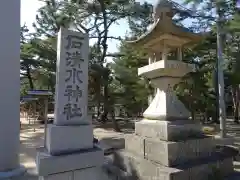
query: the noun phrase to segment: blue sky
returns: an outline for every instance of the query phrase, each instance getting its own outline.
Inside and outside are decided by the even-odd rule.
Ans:
[[[25,22],[27,26],[28,26],[30,30],[34,30],[32,28],[32,24],[35,20],[35,18],[37,11],[43,4],[43,3],[37,0],[21,0],[21,24],[23,25]],[[121,22],[121,25],[115,25],[111,26],[109,33],[110,33],[110,36],[123,36],[125,35],[127,30],[127,26],[126,23],[122,22],[124,23]],[[118,41],[113,40],[109,40],[108,42],[109,48],[109,52],[115,52],[117,51]],[[147,0],[147,2],[154,4],[158,1],[156,0]],[[175,0],[175,2],[178,2],[183,0]],[[138,1],[142,1],[144,0],[140,0]]]

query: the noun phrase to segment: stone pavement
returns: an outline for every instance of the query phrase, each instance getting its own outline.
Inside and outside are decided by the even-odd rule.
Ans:
[[[36,148],[37,148],[43,145],[44,141],[43,140],[43,134],[44,130],[42,126],[40,128],[38,127],[36,128],[36,132],[34,132],[32,126],[27,127],[27,126],[21,131],[20,138],[21,142],[20,151],[20,163],[26,167],[27,168],[27,172],[24,176],[20,178],[14,179],[12,180],[36,180],[38,179],[36,171],[36,166],[35,162],[36,154]]]
[[[26,124],[23,124],[23,128],[21,131],[20,137],[21,141],[20,156],[20,161],[27,169],[27,173],[24,177],[20,177],[12,179],[13,180],[38,180],[35,168],[36,148],[37,148],[43,145],[43,126],[41,125],[42,126],[37,125],[36,130],[36,132],[33,131],[32,125],[30,126]],[[107,130],[100,128],[96,128],[94,131],[94,135],[99,139],[100,139],[105,143],[116,148],[124,148],[124,133],[117,133],[111,130]],[[234,145],[239,148],[240,148],[240,125],[235,125],[230,122],[229,122],[227,126],[229,136],[233,137],[235,141],[234,140]],[[237,157],[236,161],[235,162],[235,169],[239,171],[240,173],[240,157]]]

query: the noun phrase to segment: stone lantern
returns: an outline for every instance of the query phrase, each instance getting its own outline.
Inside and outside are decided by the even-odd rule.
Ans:
[[[179,101],[172,90],[174,85],[178,83],[182,77],[193,70],[193,65],[182,62],[182,51],[184,47],[190,47],[202,40],[203,36],[201,34],[197,34],[190,31],[186,28],[175,25],[172,19],[176,12],[175,7],[174,9],[171,1],[163,0],[158,3],[155,9],[154,18],[155,23],[150,31],[135,41],[128,42],[135,46],[142,47],[148,52],[149,56],[149,65],[142,67],[138,69],[138,75],[143,76],[149,79],[153,85],[153,86],[157,88],[157,92],[155,97],[150,105],[144,113],[144,118],[152,120],[185,120],[189,119],[190,115],[189,111],[185,107],[182,102]],[[169,59],[169,53],[176,53],[176,59]]]
[[[189,111],[174,93],[173,86],[179,82],[183,76],[194,70],[193,65],[183,62],[182,50],[187,47],[191,47],[203,39],[203,35],[191,32],[186,28],[176,25],[172,19],[178,10],[175,2],[163,0],[156,5],[154,13],[154,23],[150,31],[136,40],[129,43],[136,47],[140,47],[146,50],[149,55],[149,65],[142,67],[138,69],[138,75],[143,76],[150,80],[152,84],[157,90],[156,94],[149,107],[145,110],[142,120],[135,123],[135,133],[132,135],[127,135],[125,139],[125,150],[117,152],[122,157],[123,161],[114,161],[113,163],[121,169],[126,171],[126,174],[134,179],[138,179],[145,180],[149,179],[174,180],[203,180],[208,179],[216,169],[224,176],[233,172],[233,164],[232,155],[229,155],[224,149],[216,150],[216,143],[213,137],[207,136],[203,134],[200,124],[191,119]],[[176,59],[169,59],[169,53],[177,53]]]

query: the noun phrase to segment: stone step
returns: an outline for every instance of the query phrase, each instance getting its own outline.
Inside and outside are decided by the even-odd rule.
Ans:
[[[106,164],[104,164],[103,169],[103,173],[105,173],[105,179],[108,180],[136,180],[134,179],[138,180],[137,177],[133,177],[133,175],[132,174],[125,171],[124,171],[118,167],[110,163]],[[211,180],[214,178],[218,180],[222,179],[223,180],[239,180],[240,178],[240,172],[234,172],[230,174],[223,178],[217,179],[217,177],[212,176],[212,179],[210,179],[211,177],[211,176],[207,179]],[[157,179],[159,178],[154,178]],[[160,180],[162,180],[161,178]]]
[[[128,152],[124,151],[119,151],[110,157],[111,159],[113,167],[117,167],[127,174],[127,179],[136,180],[156,179],[163,180],[206,180],[212,177],[213,179],[213,174],[221,175],[221,177],[226,177],[233,172],[233,165],[232,158],[222,152],[217,152],[209,158],[201,159],[187,163],[184,165],[174,167],[169,167],[163,166],[158,163],[145,159]]]
[[[215,150],[215,145],[213,137],[209,137],[207,136],[200,139],[191,139],[184,141],[175,142],[171,141],[164,141],[154,138],[150,138],[142,137],[135,135],[126,135],[125,140],[125,150],[133,153],[138,155],[143,158],[159,163],[165,166],[175,166],[180,164],[184,164],[187,161],[204,157],[209,157]]]

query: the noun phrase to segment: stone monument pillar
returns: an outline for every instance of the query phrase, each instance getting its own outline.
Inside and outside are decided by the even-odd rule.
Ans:
[[[20,31],[20,0],[2,0],[0,3],[0,21],[2,25],[0,29],[0,40],[1,38],[0,59],[1,63],[0,70],[0,84],[1,82],[0,91],[0,179],[8,179],[14,176],[17,176],[24,172],[24,169],[20,167],[19,162],[20,130],[20,91],[19,93],[20,85],[19,71],[20,63],[20,37],[19,39]]]
[[[91,180],[101,180],[101,166],[103,162],[104,155],[102,150],[93,146],[93,127],[91,123],[91,119],[88,115],[88,65],[89,45],[88,34],[84,34],[80,32],[76,32],[65,29],[61,29],[58,35],[57,72],[55,102],[55,114],[54,125],[48,125],[46,139],[46,149],[40,149],[37,156],[37,169],[41,180],[78,180],[82,179]]]

